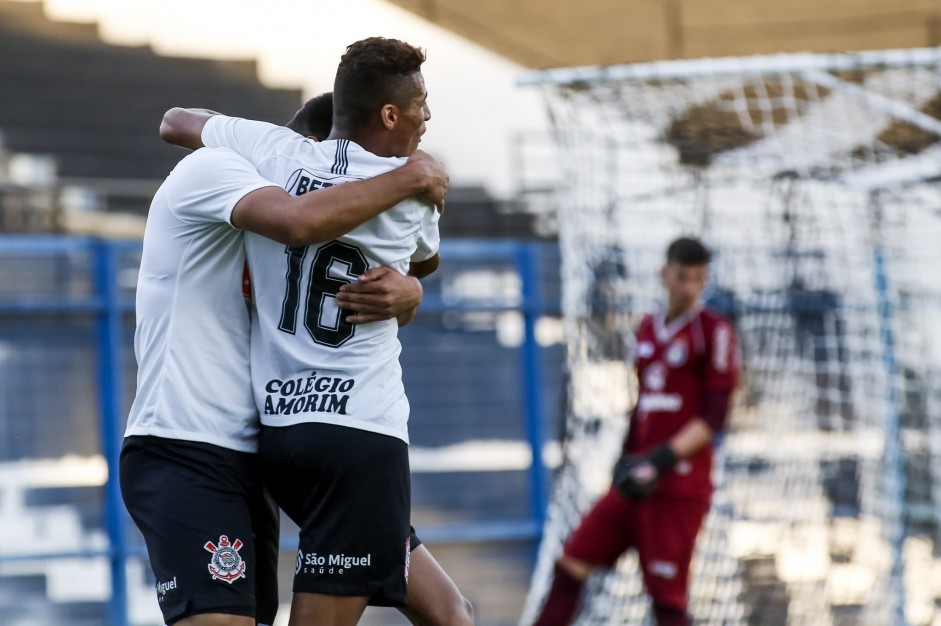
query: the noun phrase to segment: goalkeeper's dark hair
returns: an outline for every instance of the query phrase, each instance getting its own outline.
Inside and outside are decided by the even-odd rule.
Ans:
[[[673,241],[667,248],[666,259],[667,263],[675,263],[686,266],[703,266],[709,264],[711,260],[711,253],[702,242],[695,238],[689,237],[682,237]]]
[[[422,50],[400,40],[377,37],[372,37],[355,42],[348,47],[338,66],[334,86],[335,124],[346,130],[360,129],[368,125],[385,104],[389,104],[404,107],[414,95],[414,82],[410,77],[419,72],[426,57]]]
[[[321,141],[327,138],[330,134],[332,126],[333,110],[333,92],[326,92],[310,99],[297,111],[292,119],[285,126],[306,137],[312,136]]]

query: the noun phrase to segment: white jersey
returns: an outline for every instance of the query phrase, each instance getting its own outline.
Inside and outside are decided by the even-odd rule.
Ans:
[[[182,159],[158,190],[151,204],[145,231],[136,298],[135,351],[138,363],[137,393],[129,415],[125,435],[147,435],[209,443],[238,451],[253,452],[257,450],[258,417],[250,385],[249,314],[240,289],[245,259],[242,232],[231,225],[230,216],[238,201],[253,190],[274,185],[260,176],[248,161],[227,150],[201,149]]]
[[[343,284],[353,282],[370,267],[389,266],[405,275],[410,262],[429,259],[438,251],[438,214],[429,204],[410,198],[332,242],[304,247],[289,247],[247,232],[246,248],[252,281],[253,299],[251,368],[255,398],[263,425],[284,426],[307,422],[330,423],[393,436],[408,442],[407,425],[409,407],[402,383],[396,320],[354,325],[346,322],[333,297]],[[206,146],[230,148],[254,164],[262,176],[283,186],[292,194],[300,195],[313,190],[381,174],[403,164],[406,159],[377,157],[349,140],[313,142],[288,129],[265,123],[214,115],[203,128],[202,140]]]

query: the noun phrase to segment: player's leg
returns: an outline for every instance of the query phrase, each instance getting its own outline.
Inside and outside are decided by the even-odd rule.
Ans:
[[[367,605],[368,597],[364,596],[341,596],[299,592],[295,591],[292,602],[288,626],[353,626],[357,624]]]
[[[253,455],[206,444],[149,437],[132,437],[126,440],[121,454],[120,475],[122,493],[127,508],[144,537],[156,583],[158,602],[166,623],[185,626],[253,626],[255,622],[255,579],[257,575],[254,536],[248,502],[251,491],[258,480],[251,463]]]
[[[255,626],[256,622],[254,618],[221,614],[201,614],[186,618],[173,622],[173,626]]]
[[[257,566],[256,587],[256,621],[258,626],[271,626],[274,622],[280,603],[278,591],[278,571],[280,547],[280,512],[277,505],[260,483],[251,506],[252,524],[255,531],[255,549]]]
[[[472,626],[475,622],[473,606],[461,593],[456,585],[420,540],[412,528],[410,538],[410,554],[407,605],[398,608],[414,626]]]
[[[407,444],[397,438],[357,429],[322,423],[304,423],[285,427],[262,427],[260,448],[266,484],[275,500],[300,526],[299,547],[296,562],[290,626],[346,626],[357,623],[368,602],[380,606],[403,606],[406,601],[406,570],[409,531],[410,485]]]
[[[533,623],[533,626],[566,626],[571,623],[579,607],[587,574],[581,575],[571,573],[573,567],[582,570],[585,564],[581,562],[562,564],[563,557],[555,564],[551,586],[539,615]]]
[[[533,626],[564,626],[570,624],[577,613],[585,582],[594,568],[611,568],[617,560],[634,542],[633,515],[638,503],[627,498],[614,488],[604,495],[585,516],[569,538],[555,566],[553,581],[543,607]]]
[[[655,495],[645,502],[650,504],[638,514],[638,553],[645,586],[653,605],[652,610],[657,626],[690,626],[692,622],[687,612],[688,598],[689,570],[698,533],[709,507],[709,501],[704,499],[682,498]]]

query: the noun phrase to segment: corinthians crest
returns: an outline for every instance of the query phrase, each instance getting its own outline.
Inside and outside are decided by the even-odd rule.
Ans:
[[[203,547],[212,554],[211,560],[208,567],[213,579],[219,579],[232,584],[236,579],[245,577],[246,564],[238,552],[244,544],[238,539],[231,543],[226,535],[220,535],[218,547],[208,540]]]

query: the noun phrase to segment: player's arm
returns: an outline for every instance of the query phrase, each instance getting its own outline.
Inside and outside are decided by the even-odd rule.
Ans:
[[[436,271],[440,263],[440,253],[435,253],[432,257],[423,261],[415,262],[411,263],[408,275],[417,281],[426,277]],[[412,309],[402,311],[397,317],[399,327],[407,325],[414,317],[417,313],[419,302]]]
[[[440,235],[438,227],[439,214],[426,211],[422,216],[416,239],[416,248],[411,257],[407,279],[411,281],[411,287],[415,289],[413,302],[398,299],[397,306],[388,306],[391,294],[378,289],[387,281],[401,280],[398,274],[387,268],[379,268],[386,271],[373,282],[361,279],[354,283],[345,285],[338,296],[338,302],[341,307],[356,311],[354,315],[347,317],[347,321],[354,323],[386,320],[395,317],[400,327],[406,325],[414,318],[422,298],[421,286],[418,281],[436,271],[440,262]],[[404,289],[398,294],[405,295],[409,290]]]
[[[657,485],[659,478],[669,471],[680,461],[691,457],[712,443],[715,436],[724,430],[730,404],[732,390],[706,390],[704,403],[699,416],[692,418],[667,441],[645,456],[626,455],[619,459],[614,472],[614,484],[626,495],[636,498],[643,498],[653,492]]]
[[[440,264],[440,254],[436,252],[433,256],[423,261],[415,262],[414,261],[410,264],[409,275],[421,279],[426,277],[435,272],[438,268]]]
[[[669,470],[678,462],[683,459],[689,458],[710,444],[716,435],[705,419],[695,416],[666,443],[661,446],[664,450],[658,450],[651,454],[652,461],[659,474]],[[658,454],[662,459],[660,463],[656,463]]]
[[[408,275],[404,276],[389,267],[371,268],[354,283],[350,283],[342,286],[336,296],[337,303],[341,308],[355,312],[345,319],[351,323],[364,323],[396,318],[400,327],[406,325],[413,319],[422,300],[423,290],[419,279],[423,278],[436,270],[441,256],[437,254],[423,262],[412,262]]]
[[[662,455],[662,465],[657,468],[661,474],[669,469],[680,460],[689,458],[712,443],[713,439],[724,430],[728,415],[732,392],[728,390],[712,390],[706,389],[704,393],[704,403],[699,416],[693,418],[662,446],[669,449],[658,454]],[[659,453],[655,452],[652,456]]]
[[[175,107],[168,110],[164,115],[159,130],[160,136],[165,142],[182,147],[196,150],[204,146],[202,139],[202,131],[209,118],[220,113],[211,110],[194,108],[187,109]]]
[[[359,192],[359,197],[374,203],[364,209],[362,214],[368,215],[340,234],[344,234],[348,231],[408,197],[419,196],[434,205],[439,212],[443,212],[449,179],[444,164],[426,152],[418,151],[408,159],[405,166],[371,179],[383,181]],[[203,134],[208,121],[219,113],[206,109],[173,107],[165,113],[160,128],[160,135],[163,140],[174,145],[192,149],[204,147]],[[264,123],[240,120],[241,124],[258,126]],[[364,186],[365,180],[344,185],[350,187]],[[226,147],[227,144],[217,145],[213,142],[212,147]],[[406,167],[412,168],[404,171]]]
[[[385,174],[368,179],[322,189],[299,196],[291,196],[283,189],[268,187],[247,196],[235,207],[232,216],[232,225],[292,246],[302,246],[329,241],[345,234],[408,197],[425,192],[431,187],[438,189],[446,188],[447,175],[442,164],[430,155],[424,154],[422,158],[412,158],[403,166]],[[443,191],[439,194],[443,202]]]
[[[635,498],[642,498],[651,494],[657,486],[659,478],[669,471],[680,461],[692,456],[710,444],[716,433],[706,420],[700,417],[694,417],[667,441],[647,455],[626,455],[621,457],[615,467],[613,483],[626,495]]]
[[[404,275],[389,267],[384,266],[367,270],[356,282],[343,285],[335,296],[338,307],[354,312],[345,318],[349,323],[366,323],[398,318],[400,327],[410,321],[422,300],[423,290],[418,278],[410,275]]]
[[[715,325],[708,340],[707,365],[702,374],[700,394],[701,404],[698,414],[676,433],[665,445],[669,449],[660,453],[665,466],[656,468],[662,473],[668,469],[679,460],[691,457],[710,444],[716,435],[724,431],[730,409],[732,394],[738,383],[739,369],[738,348],[734,330],[728,322],[722,320]]]

